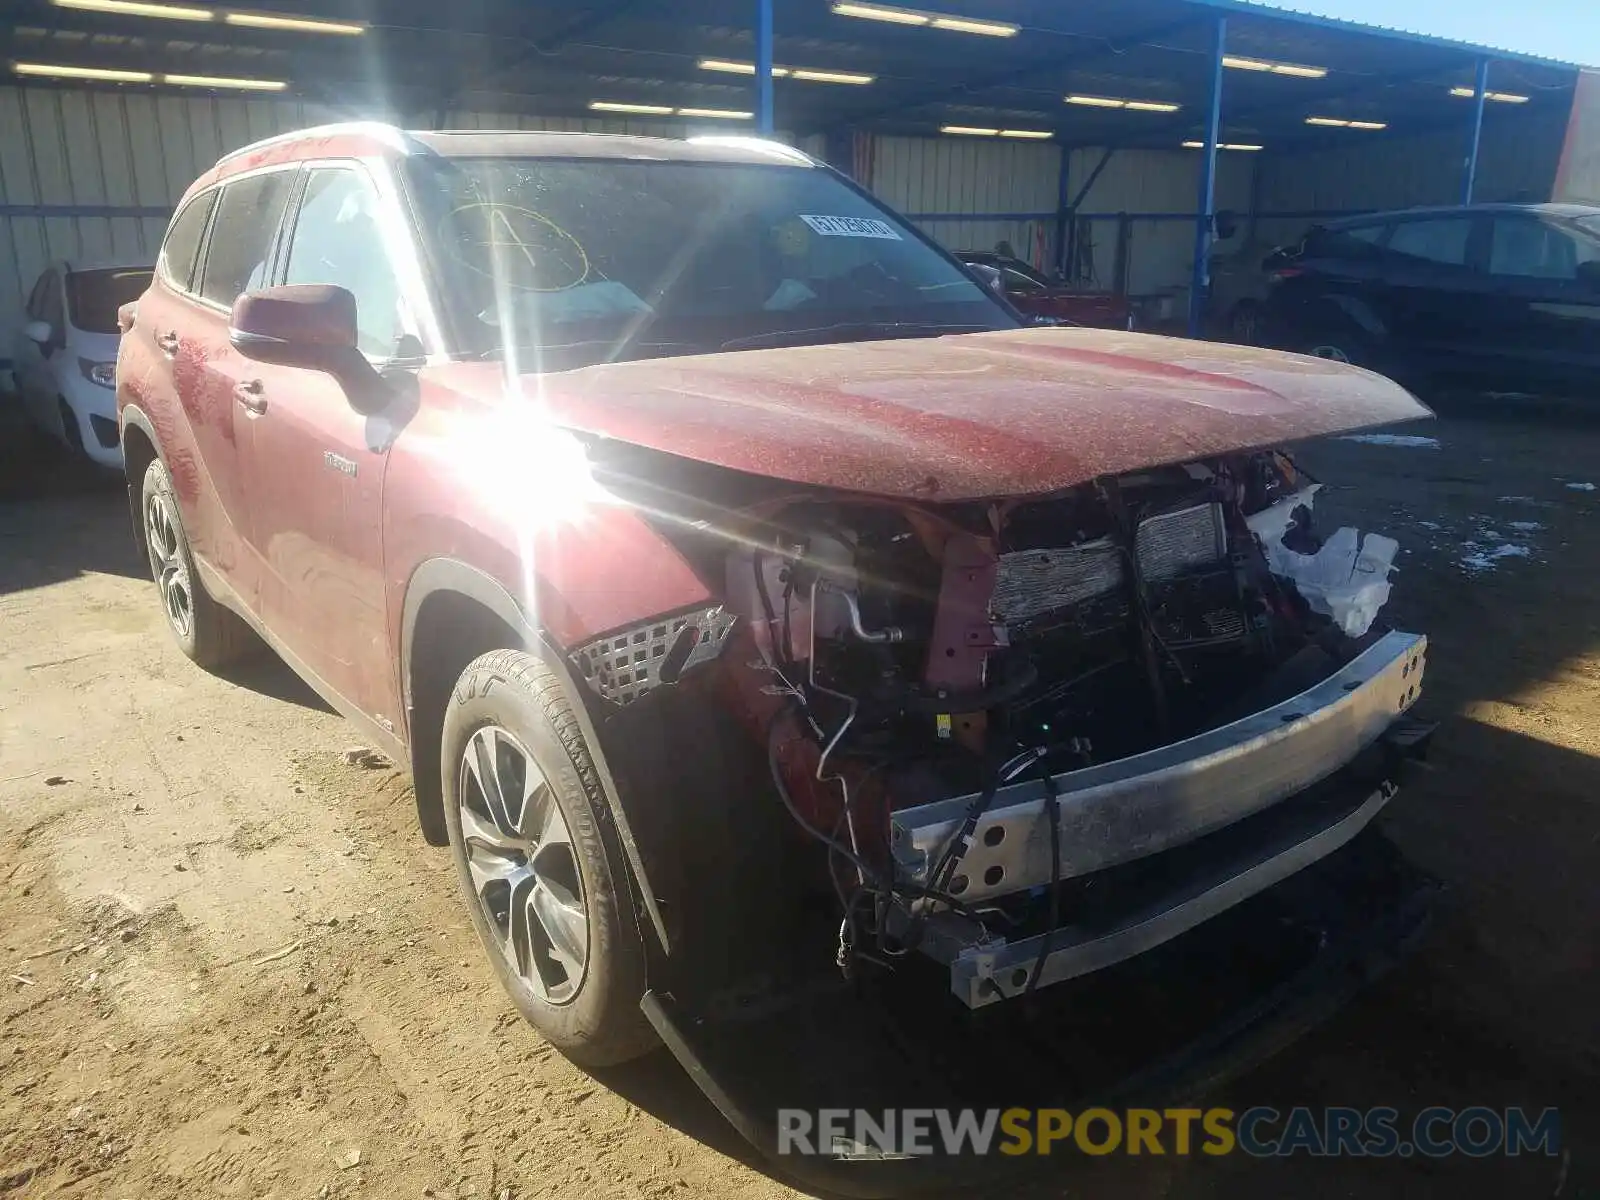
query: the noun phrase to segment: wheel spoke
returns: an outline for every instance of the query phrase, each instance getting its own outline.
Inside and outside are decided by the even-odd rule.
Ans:
[[[461,753],[459,810],[462,847],[476,899],[496,934],[507,962],[546,1003],[563,1003],[571,999],[583,982],[588,952],[588,926],[581,875],[573,849],[571,833],[554,789],[518,739],[499,726],[487,725],[475,731]]]
[[[539,878],[529,896],[528,906],[550,943],[550,953],[574,984],[581,978],[587,949],[587,920],[580,903],[556,883]]]
[[[552,846],[569,846],[571,841],[570,832],[553,790],[541,777],[538,786],[530,796],[530,815],[542,815],[534,841],[539,850]]]

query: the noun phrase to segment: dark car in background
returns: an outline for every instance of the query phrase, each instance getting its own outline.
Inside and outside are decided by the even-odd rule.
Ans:
[[[1299,244],[1272,252],[1263,265],[1272,282],[1262,309],[1261,336],[1267,344],[1367,366],[1411,383],[1452,381],[1508,391],[1552,391],[1600,383],[1600,207],[1512,204],[1411,210],[1367,215],[1313,227]]]
[[[1025,316],[1048,318],[1083,326],[1132,330],[1135,326],[1128,300],[1110,293],[1078,290],[1054,281],[1021,259],[992,251],[956,251],[955,256],[969,266],[987,267],[999,272],[1006,299]]]

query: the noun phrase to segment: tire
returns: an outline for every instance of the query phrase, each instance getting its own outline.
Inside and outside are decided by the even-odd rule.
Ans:
[[[259,645],[250,628],[234,613],[213,599],[199,581],[169,472],[160,458],[153,460],[145,472],[141,490],[140,520],[143,540],[168,626],[183,653],[203,668],[214,669],[240,659]]]
[[[1240,345],[1252,346],[1261,344],[1260,309],[1253,301],[1242,301],[1234,307],[1229,316],[1228,324],[1229,340]]]
[[[571,701],[558,677],[536,655],[499,649],[475,659],[460,676],[444,714],[441,750],[441,779],[450,847],[472,921],[503,986],[525,1019],[562,1053],[583,1067],[604,1067],[636,1058],[655,1047],[656,1035],[638,1007],[645,988],[646,954],[624,869],[606,848],[608,805]]]
[[[1330,334],[1313,338],[1307,348],[1307,352],[1311,356],[1358,366],[1366,366],[1370,358],[1363,344],[1349,335]]]

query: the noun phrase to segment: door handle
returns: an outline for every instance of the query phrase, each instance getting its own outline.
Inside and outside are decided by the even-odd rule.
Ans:
[[[261,415],[267,410],[268,404],[263,394],[264,386],[261,380],[250,380],[237,384],[233,390],[235,398],[251,415]]]
[[[159,348],[170,357],[176,355],[180,346],[179,336],[175,330],[162,333],[157,335],[155,340]]]

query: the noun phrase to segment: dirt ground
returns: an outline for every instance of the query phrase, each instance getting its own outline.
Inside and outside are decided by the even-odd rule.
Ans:
[[[194,669],[173,646],[132,546],[120,492],[24,452],[13,433],[0,470],[0,1196],[165,1200],[176,1197],[774,1197],[795,1194],[766,1173],[665,1053],[596,1080],[570,1065],[516,1018],[477,947],[445,855],[415,835],[410,791],[399,772],[344,761],[357,736],[275,660],[224,680]],[[1560,1106],[1565,1149],[1558,1159],[1265,1163],[1246,1160],[1104,1160],[1085,1173],[1055,1162],[1027,1194],[1143,1197],[1396,1195],[1600,1197],[1600,756],[1600,492],[1568,486],[1600,482],[1600,421],[1565,412],[1497,414],[1480,407],[1402,432],[1439,439],[1436,447],[1325,442],[1305,454],[1336,517],[1397,536],[1403,548],[1388,619],[1432,637],[1426,710],[1443,721],[1429,772],[1390,807],[1389,834],[1450,890],[1421,951],[1323,1027],[1214,1099],[1231,1105]]]

